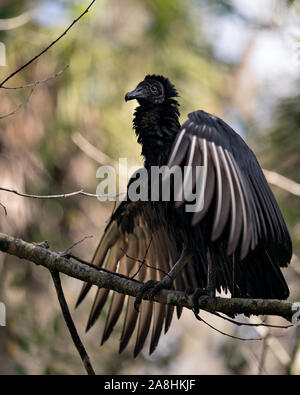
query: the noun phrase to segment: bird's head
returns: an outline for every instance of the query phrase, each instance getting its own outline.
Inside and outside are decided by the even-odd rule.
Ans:
[[[162,76],[154,75],[147,75],[143,81],[138,84],[136,88],[132,91],[126,93],[125,97],[125,101],[133,100],[135,99],[141,104],[161,104],[170,98],[178,96],[178,94],[173,84],[166,78]]]

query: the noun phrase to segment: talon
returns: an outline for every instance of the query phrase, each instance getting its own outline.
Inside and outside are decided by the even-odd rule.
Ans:
[[[139,306],[142,302],[143,296],[149,289],[153,288],[149,296],[150,299],[153,299],[158,292],[163,289],[168,289],[170,288],[172,283],[170,279],[168,278],[160,281],[150,280],[146,282],[146,283],[142,285],[136,297],[134,304],[135,309],[139,312]]]
[[[190,287],[188,287],[184,292],[186,297],[188,297],[192,295],[193,295],[194,291],[194,288]]]
[[[196,288],[192,296],[193,304],[194,306],[192,310],[197,318],[198,313],[200,312],[199,299],[200,296],[210,296],[209,292],[204,288]]]
[[[141,302],[142,299],[137,297],[136,298],[136,299],[134,303],[134,307],[137,312],[139,313],[139,306]]]
[[[134,303],[134,306],[137,312],[139,312],[139,305],[141,304],[143,297],[143,296],[149,289],[154,287],[157,282],[153,280],[150,280],[146,282],[146,283],[141,286],[140,290],[139,290]]]
[[[164,279],[158,282],[156,282],[156,284],[151,292],[150,297],[152,300],[156,295],[157,293],[164,289],[170,289],[172,284],[172,281],[170,277],[164,277]]]
[[[159,283],[156,284],[153,288],[150,294],[150,297],[152,300],[161,289],[164,289],[164,285],[159,282]]]

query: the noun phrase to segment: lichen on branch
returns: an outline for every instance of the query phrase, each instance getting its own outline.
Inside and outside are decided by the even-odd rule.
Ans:
[[[101,271],[70,259],[59,253],[46,248],[43,244],[30,243],[20,239],[1,233],[0,234],[0,251],[4,252],[22,259],[25,259],[34,263],[45,267],[50,270],[55,270],[69,276],[92,284],[101,287],[113,290],[117,292],[133,296],[137,295],[142,283],[124,276],[120,277],[116,274]],[[239,314],[254,315],[273,315],[282,317],[290,321],[295,313],[294,303],[287,301],[255,299],[229,298],[201,296],[199,299],[199,308],[213,313],[217,312],[226,314],[230,316]],[[193,309],[193,302],[191,298],[183,292],[171,290],[162,290],[155,296],[153,300],[160,303],[170,304]],[[143,299],[149,299],[148,293],[146,293]]]

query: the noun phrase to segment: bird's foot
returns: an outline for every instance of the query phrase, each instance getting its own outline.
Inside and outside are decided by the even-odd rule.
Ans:
[[[191,287],[189,287],[185,289],[184,293],[187,298],[189,298],[193,295],[195,288]]]
[[[172,282],[171,278],[166,276],[160,281],[150,280],[143,284],[140,289],[136,297],[134,305],[135,309],[139,312],[139,305],[141,304],[144,294],[150,289],[152,289],[150,293],[149,298],[150,300],[154,298],[157,293],[163,289],[170,289]]]
[[[198,315],[200,311],[199,298],[200,297],[202,296],[215,297],[215,292],[206,288],[196,288],[193,293],[191,297],[193,302],[193,308],[192,310],[197,318]]]

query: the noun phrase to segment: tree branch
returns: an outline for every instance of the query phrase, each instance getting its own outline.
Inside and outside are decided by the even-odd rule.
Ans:
[[[88,6],[83,13],[73,21],[65,31],[57,38],[43,50],[38,54],[32,58],[31,59],[8,76],[0,83],[0,88],[4,88],[3,85],[14,76],[18,73],[24,69],[36,60],[58,42],[62,37],[66,35],[71,28],[86,14],[87,14],[89,10],[96,0],[93,0]]]
[[[98,195],[86,192],[84,190],[80,190],[68,193],[52,195],[34,195],[22,193],[11,189],[0,187],[0,191],[9,192],[21,197],[36,199],[46,199],[65,198],[71,197],[73,196],[80,195],[92,197],[97,197]]]
[[[82,343],[78,334],[70,313],[64,294],[61,283],[60,276],[59,272],[55,271],[51,271],[50,270],[55,287],[62,312],[67,326],[71,335],[74,344],[79,353],[84,365],[88,375],[96,375],[90,361],[89,357]]]
[[[29,22],[32,18],[34,14],[34,13],[33,9],[29,11],[25,12],[22,14],[15,17],[10,18],[6,19],[0,19],[0,31],[5,31],[14,29],[22,26]]]
[[[32,262],[45,267],[52,271],[58,271],[74,278],[96,285],[96,286],[113,290],[117,292],[133,296],[137,295],[141,287],[142,283],[132,280],[128,278],[120,277],[112,273],[102,272],[77,262],[67,259],[57,252],[46,249],[40,245],[26,242],[22,240],[0,233],[0,250],[4,252]],[[211,298],[207,296],[201,296],[199,299],[199,307],[209,312],[219,312],[230,315],[242,314],[265,315],[271,315],[280,316],[290,321],[295,313],[295,303],[287,301],[256,299],[226,298]],[[183,292],[170,290],[171,291],[163,290],[156,295],[153,300],[160,303],[169,304],[185,307],[190,309],[193,308],[193,303],[190,297]],[[146,293],[143,298],[148,300],[150,294]]]
[[[15,109],[8,113],[3,115],[0,115],[0,120],[4,119],[16,114],[19,110],[27,105],[33,93],[35,88],[32,88],[30,92],[27,96],[24,102],[20,103]]]
[[[266,178],[269,183],[278,187],[285,190],[290,193],[297,196],[300,196],[300,184],[276,172],[265,169],[263,169],[264,174]]]
[[[51,81],[51,80],[55,79],[63,73],[64,73],[65,70],[69,68],[69,65],[66,65],[65,67],[52,75],[42,80],[38,80],[34,82],[19,86],[10,87],[6,87],[2,86],[1,88],[7,90],[18,90],[31,87],[36,87],[37,85],[44,84]]]

